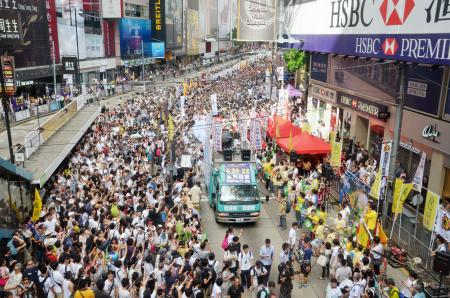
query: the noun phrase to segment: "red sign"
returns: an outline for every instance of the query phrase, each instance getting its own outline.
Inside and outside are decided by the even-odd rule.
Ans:
[[[115,56],[115,32],[114,21],[103,21],[103,32],[105,51],[105,57],[110,58],[116,57]]]
[[[1,66],[3,74],[4,85],[6,93],[7,96],[11,96],[15,94],[14,72],[14,57],[10,56],[1,56]]]
[[[60,59],[59,50],[58,37],[57,26],[56,9],[55,0],[46,0],[47,17],[48,25],[49,38],[50,52],[52,58],[54,54],[55,56],[55,63],[59,63]],[[53,43],[54,45],[54,49],[55,53],[53,53]]]

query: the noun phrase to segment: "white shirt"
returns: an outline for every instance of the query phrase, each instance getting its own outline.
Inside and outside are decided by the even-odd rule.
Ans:
[[[220,287],[216,284],[214,284],[212,291],[211,297],[214,298],[221,298],[222,296],[221,291],[222,293],[221,287]]]
[[[114,281],[110,281],[108,278],[106,281],[105,279],[104,291],[111,297],[115,297],[115,292],[118,285]]]
[[[342,293],[340,288],[339,287],[333,288],[332,289],[330,284],[329,286],[328,284],[326,294],[326,298],[337,298],[342,297]]]
[[[360,281],[356,282],[351,288],[349,295],[349,298],[360,298],[364,291],[364,287],[362,286]]]
[[[44,223],[46,227],[46,233],[51,233],[52,235],[55,231],[57,222],[56,218],[51,218],[53,219],[47,220]]]
[[[373,259],[374,259],[378,260],[382,258],[383,250],[383,246],[380,242],[377,246],[376,244],[372,249],[372,251]]]
[[[289,252],[285,253],[283,250],[280,254],[280,263],[285,263],[289,261]]]
[[[297,241],[297,234],[295,229],[293,228],[292,227],[289,231],[289,243],[291,246],[295,246],[295,245]]]
[[[268,247],[266,245],[262,245],[260,249],[260,255],[263,265],[267,266],[272,265],[274,249],[272,245]]]
[[[242,270],[250,270],[251,266],[251,261],[253,260],[253,256],[252,252],[248,251],[247,253],[243,252],[239,253],[238,261],[239,261],[241,271]]]

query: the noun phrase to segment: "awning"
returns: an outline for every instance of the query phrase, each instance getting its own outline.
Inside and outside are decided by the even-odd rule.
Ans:
[[[276,141],[279,146],[286,152],[290,152],[291,150],[295,151],[299,154],[327,154],[331,152],[331,148],[329,144],[317,137],[311,135],[305,132],[304,132],[299,135],[293,137],[291,142],[289,137],[283,138],[278,138]]]
[[[302,92],[297,89],[290,84],[287,87],[287,89],[289,93],[289,97],[301,96],[302,94]]]

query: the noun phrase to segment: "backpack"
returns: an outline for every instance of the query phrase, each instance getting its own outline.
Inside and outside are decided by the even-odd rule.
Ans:
[[[259,298],[265,298],[269,297],[269,291],[268,293],[267,289],[263,288],[261,289],[260,289],[257,293],[256,297]]]
[[[228,236],[226,233],[225,236],[223,240],[221,245],[222,249],[226,250],[227,249],[229,245],[228,240]]]
[[[50,277],[49,276],[48,274],[41,282],[39,278],[38,277],[37,290],[37,296],[40,297],[47,297],[49,293],[48,293],[45,288],[45,284],[46,280]]]
[[[111,207],[110,211],[112,216],[114,217],[118,217],[119,215],[119,210],[117,205],[115,204],[114,203]]]

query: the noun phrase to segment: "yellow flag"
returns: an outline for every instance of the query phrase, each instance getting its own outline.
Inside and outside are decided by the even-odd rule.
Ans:
[[[439,196],[436,194],[428,190],[427,192],[425,206],[424,210],[423,223],[424,226],[427,230],[432,231],[434,226],[438,208],[439,206]]]
[[[404,203],[408,196],[410,192],[413,188],[413,183],[406,183],[408,184],[403,184],[402,194],[401,195],[400,200],[402,204]]]
[[[393,199],[392,212],[396,214],[401,213],[403,208],[403,204],[413,187],[413,183],[410,183],[404,184],[402,179],[397,178],[395,181],[394,195]]]
[[[187,83],[183,83],[183,90],[184,96],[187,96],[188,88],[188,87]]]
[[[175,131],[173,119],[171,115],[169,115],[168,118],[168,136],[170,141],[173,140],[174,132]]]
[[[381,172],[380,170],[375,177],[375,179],[372,185],[371,190],[369,194],[371,197],[378,200],[379,198],[380,191],[381,177]],[[381,170],[381,168],[379,169]]]
[[[377,221],[377,223],[375,231],[375,235],[379,237],[380,238],[380,242],[384,245],[388,243],[389,240],[380,222],[381,221]]]
[[[35,188],[35,196],[33,206],[33,211],[32,220],[35,222],[39,220],[41,211],[42,211],[42,200],[40,196],[39,192],[37,188]]]
[[[357,243],[362,245],[364,248],[368,247],[369,241],[369,235],[364,226],[362,225],[360,225],[357,234]]]
[[[340,167],[341,163],[341,162],[342,142],[336,142],[334,141],[332,146],[331,149],[331,156],[330,165],[333,167]]]

